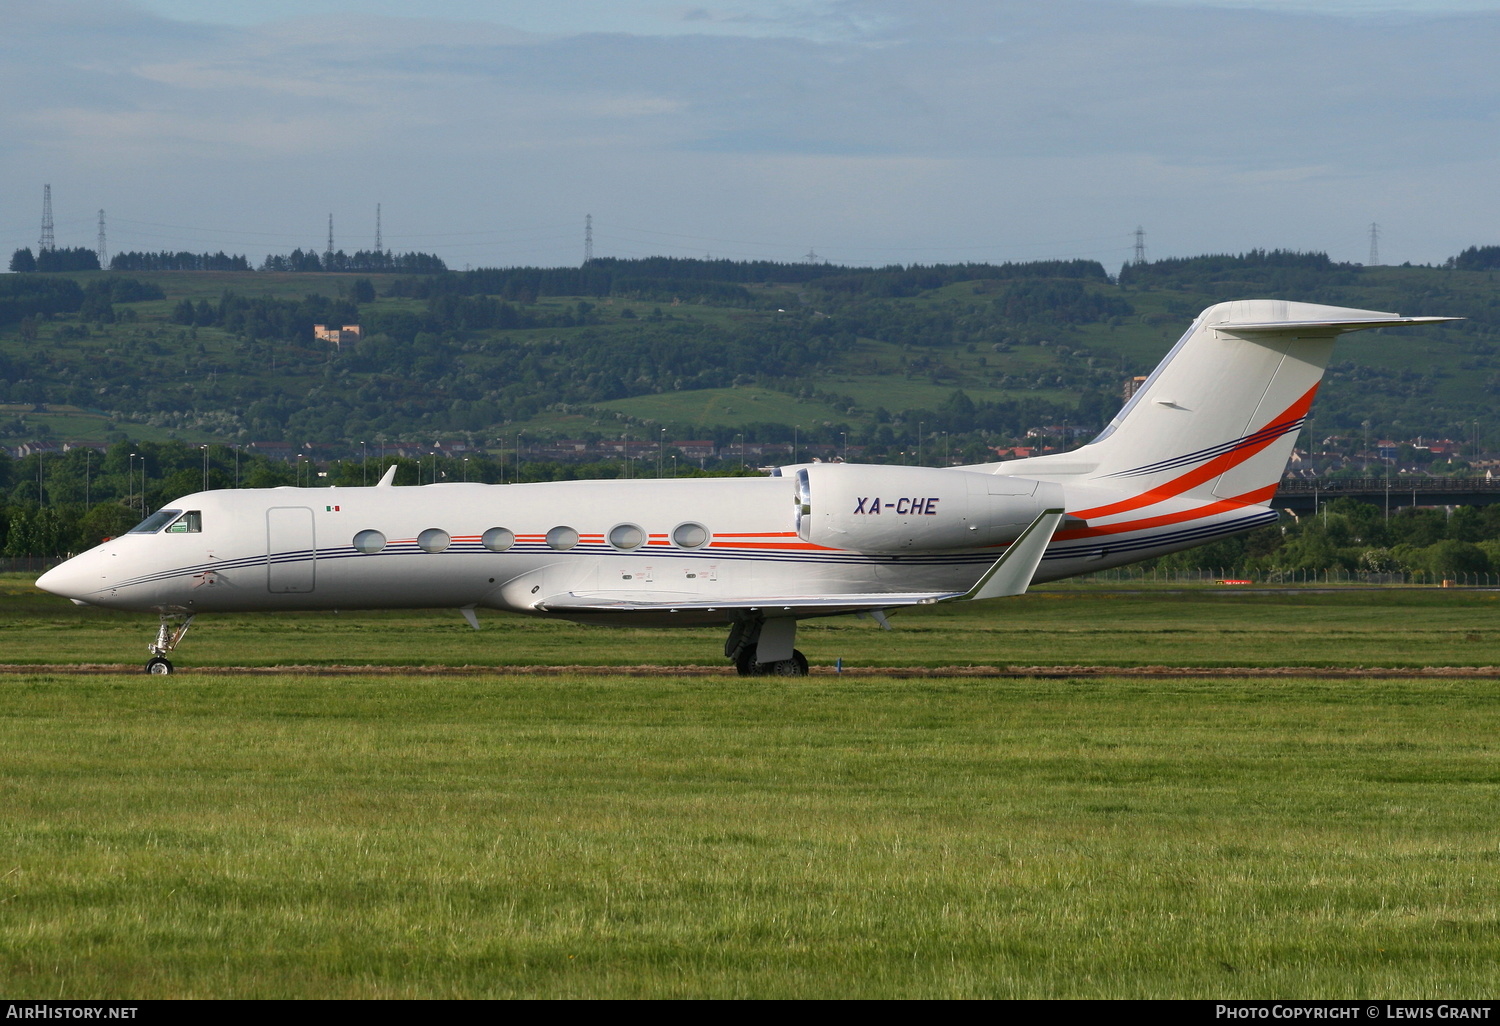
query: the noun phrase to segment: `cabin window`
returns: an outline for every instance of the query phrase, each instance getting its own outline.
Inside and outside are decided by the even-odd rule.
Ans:
[[[481,542],[485,549],[496,552],[502,552],[507,550],[514,544],[515,538],[514,532],[508,529],[500,527],[488,529],[481,537]]]
[[[567,550],[575,546],[579,540],[579,534],[577,530],[571,527],[559,526],[549,530],[546,536],[546,542],[548,546],[556,550]]]
[[[163,509],[154,513],[128,532],[132,534],[138,533],[147,534],[155,533],[179,516],[182,511],[169,509]]]
[[[202,516],[201,511],[189,511],[184,513],[166,529],[166,533],[202,533]]]
[[[450,535],[442,529],[431,528],[423,531],[418,535],[417,542],[419,548],[426,552],[435,553],[445,550],[450,543]]]
[[[679,525],[675,528],[672,534],[673,541],[679,547],[686,549],[696,549],[706,544],[709,538],[709,532],[702,524],[690,522]]]
[[[642,545],[645,540],[644,531],[639,526],[632,524],[621,524],[611,529],[608,536],[610,544],[617,549],[626,550],[632,550]]]
[[[374,554],[380,552],[385,546],[387,540],[383,533],[375,530],[364,530],[359,532],[354,536],[352,544],[357,551],[364,554]]]

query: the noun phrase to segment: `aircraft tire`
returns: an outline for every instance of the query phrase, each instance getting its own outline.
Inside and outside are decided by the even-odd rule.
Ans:
[[[175,671],[173,665],[169,660],[159,657],[155,657],[149,661],[145,666],[145,672],[154,675],[166,675],[171,674]]]
[[[756,660],[756,646],[747,646],[736,659],[736,668],[739,676],[806,676],[809,672],[809,665],[805,656],[798,650],[794,650],[791,659],[770,663],[761,663]]]
[[[742,649],[735,659],[735,664],[738,675],[743,676],[758,676],[765,675],[768,671],[764,666],[756,661],[756,646],[752,645]]]
[[[798,650],[794,650],[792,658],[768,665],[768,673],[779,676],[807,676],[809,672],[809,665],[805,656]]]

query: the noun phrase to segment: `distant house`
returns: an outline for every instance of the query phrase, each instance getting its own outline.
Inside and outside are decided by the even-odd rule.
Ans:
[[[361,337],[361,329],[359,324],[347,324],[336,328],[332,328],[324,324],[314,324],[314,339],[333,343],[338,350],[344,342],[357,342]]]
[[[297,447],[290,442],[254,441],[245,446],[253,453],[275,459],[286,461],[294,459],[297,454]]]
[[[672,443],[668,443],[680,451],[685,458],[702,460],[712,458],[715,454],[715,443],[711,440],[693,440]]]

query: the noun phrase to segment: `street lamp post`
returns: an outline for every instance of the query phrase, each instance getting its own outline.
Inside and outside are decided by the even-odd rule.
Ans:
[[[658,473],[658,479],[662,479],[663,473],[664,441],[665,440],[666,428],[662,427],[659,433]]]
[[[209,465],[208,454],[208,445],[204,444],[200,446],[203,457],[203,491],[208,491],[208,486]]]

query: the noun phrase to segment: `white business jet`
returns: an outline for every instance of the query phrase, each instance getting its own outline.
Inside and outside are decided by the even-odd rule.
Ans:
[[[1453,320],[1269,300],[1220,303],[1203,312],[1099,437],[1073,452],[950,469],[829,463],[792,465],[761,479],[619,480],[510,485],[452,484],[393,487],[393,467],[375,487],[214,490],[183,496],[133,529],[47,571],[37,585],[82,604],[159,613],[161,619],[147,672],[172,673],[168,657],[199,613],[454,607],[476,628],[479,606],[600,625],[728,626],[725,654],[743,674],[805,675],[808,662],[794,646],[798,619],[857,613],[886,624],[886,614],[906,607],[1019,595],[1030,585],[1154,557],[1276,522],[1270,503],[1337,337],[1343,332]]]

